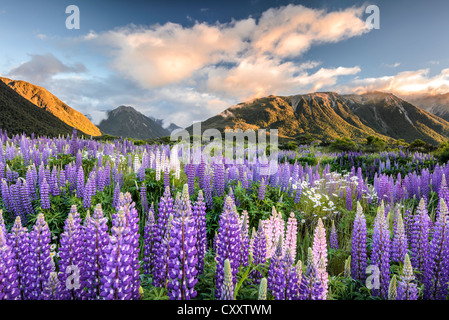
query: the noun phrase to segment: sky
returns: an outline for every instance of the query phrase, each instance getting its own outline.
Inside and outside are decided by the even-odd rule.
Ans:
[[[335,91],[339,93],[361,93],[374,90],[392,92],[403,97],[412,94],[441,94],[449,91],[449,1],[440,0],[414,1],[333,1],[329,0],[291,1],[286,0],[270,1],[259,0],[221,1],[100,1],[86,0],[10,1],[0,0],[0,76],[27,81],[46,88],[73,108],[91,117],[94,124],[106,117],[106,112],[122,105],[132,106],[144,114],[185,127],[215,115],[232,105],[255,98],[271,95],[291,95],[322,91]],[[68,29],[65,24],[72,12],[65,13],[69,4],[79,7],[79,29]],[[374,12],[365,10],[373,4],[379,9],[379,29],[369,28],[366,22]]]

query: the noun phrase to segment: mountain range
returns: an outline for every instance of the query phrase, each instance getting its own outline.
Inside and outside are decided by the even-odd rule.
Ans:
[[[100,130],[85,116],[81,113],[70,107],[48,91],[41,87],[25,81],[15,80],[7,79],[9,78],[0,77],[1,82],[7,85],[21,96],[38,107],[53,115],[69,126],[75,128],[88,135],[97,136],[101,135]]]
[[[434,145],[446,140],[449,136],[449,122],[441,118],[415,106],[404,100],[390,93],[374,92],[358,95],[342,95],[332,92],[317,92],[316,93],[288,96],[270,96],[256,99],[234,105],[217,115],[202,122],[202,130],[214,128],[224,131],[228,129],[278,129],[280,138],[290,138],[306,133],[319,140],[331,140],[341,137],[347,137],[354,140],[359,140],[372,135],[390,141],[394,139],[403,139],[407,142],[419,139]],[[186,129],[191,132],[191,126]]]
[[[390,93],[372,92],[359,95],[344,95],[333,92],[315,92],[315,93],[286,96],[269,96],[240,103],[231,107],[201,123],[202,130],[213,128],[223,132],[227,129],[278,129],[280,139],[290,139],[307,134],[318,140],[329,141],[341,137],[347,137],[354,140],[360,140],[370,136],[375,136],[388,141],[403,139],[407,142],[419,139],[432,144],[437,144],[447,140],[449,136],[449,94],[409,96],[405,100]],[[107,116],[97,127],[84,115],[72,108],[45,89],[27,82],[0,77],[0,129],[6,129],[10,134],[22,133],[54,136],[71,133],[74,127],[86,135],[98,136],[104,134],[145,140],[169,136],[172,131],[181,128],[172,123],[164,125],[164,121],[151,116],[147,116],[129,106],[121,106],[108,112]],[[187,130],[192,131],[191,125]]]
[[[101,121],[99,125],[100,130],[104,133],[116,136],[126,137],[145,140],[146,139],[159,138],[169,136],[173,130],[181,128],[172,123],[166,128],[163,127],[163,120],[145,116],[145,115],[130,106],[120,106],[117,108],[108,112],[107,118]]]

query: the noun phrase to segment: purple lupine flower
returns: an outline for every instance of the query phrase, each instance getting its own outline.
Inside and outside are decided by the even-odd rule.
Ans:
[[[366,247],[366,239],[367,233],[365,216],[362,208],[359,202],[357,202],[357,210],[356,215],[354,220],[352,237],[351,266],[351,270],[352,278],[358,280],[364,281],[366,278],[367,256]]]
[[[352,211],[353,208],[352,203],[352,191],[350,186],[349,185],[346,189],[346,206],[348,211]]]
[[[299,182],[296,186],[296,189],[294,201],[295,203],[299,203],[301,199],[302,192],[302,188],[300,183]]]
[[[224,175],[225,173],[223,164],[219,163],[214,164],[213,177],[213,189],[214,195],[219,197],[223,195],[224,195]],[[232,266],[232,262],[231,260],[231,264]]]
[[[408,249],[408,242],[402,217],[401,213],[397,210],[395,210],[397,218],[394,220],[397,220],[395,231],[393,237],[391,256],[392,261],[397,262],[403,262]]]
[[[125,213],[124,208],[120,208],[117,214],[114,214],[113,225],[111,229],[112,234],[109,242],[105,250],[105,255],[104,268],[102,272],[100,295],[104,300],[129,300],[133,299],[134,290],[133,289],[134,271],[132,265],[132,256],[133,254],[132,239],[129,234],[129,227],[127,227],[127,219]]]
[[[174,215],[170,214],[166,226],[166,231],[164,236],[161,241],[159,246],[157,249],[157,255],[155,256],[154,267],[154,282],[155,286],[159,287],[166,288],[167,284],[167,280],[169,280],[168,274],[169,270],[169,244],[171,240],[171,232],[173,216]]]
[[[231,266],[229,259],[225,259],[224,262],[224,278],[221,293],[217,300],[234,300],[234,291],[235,285],[233,281],[233,278]]]
[[[398,284],[397,291],[397,300],[418,300],[418,293],[417,284],[414,282],[415,278],[410,260],[408,253],[405,256],[403,270],[402,275]]]
[[[85,226],[84,247],[85,245],[84,263],[86,279],[86,297],[90,300],[95,300],[100,298],[101,273],[104,268],[105,254],[106,245],[108,245],[109,239],[107,220],[104,216],[102,209],[101,204],[97,204],[94,210],[92,217],[86,217]]]
[[[267,243],[266,238],[263,227],[262,228],[261,220],[259,220],[259,224],[257,233],[255,235],[254,241],[252,247],[252,252],[254,265],[265,264],[266,260],[266,249]],[[262,278],[262,274],[259,270],[255,270],[255,273],[250,274],[255,284],[259,283],[260,279]]]
[[[159,204],[157,222],[159,233],[154,240],[154,245],[156,252],[156,260],[154,263],[154,282],[156,286],[160,286],[165,287],[168,273],[167,264],[168,266],[168,244],[170,240],[170,236],[171,220],[170,223],[168,222],[171,216],[173,218],[174,211],[173,208],[173,199],[171,196],[169,187],[166,187],[164,194],[161,198]]]
[[[315,229],[313,245],[313,253],[314,265],[316,270],[317,276],[320,280],[323,288],[322,297],[323,300],[326,300],[328,288],[328,274],[326,270],[327,264],[327,247],[326,234],[324,226],[321,218],[319,218],[317,226]]]
[[[43,299],[43,292],[52,271],[52,259],[50,255],[50,231],[42,213],[38,215],[35,225],[30,233],[29,240],[29,249],[27,257],[27,264],[25,270],[26,277],[24,282],[25,290],[25,299],[30,300],[39,300]]]
[[[143,181],[140,190],[140,195],[143,212],[146,213],[149,211],[148,204],[146,188],[146,186],[144,182]]]
[[[125,194],[120,194],[119,201],[120,208],[123,208],[124,210],[126,221],[126,226],[127,232],[124,236],[126,239],[126,243],[129,247],[128,257],[130,270],[129,271],[131,278],[130,288],[131,292],[131,299],[139,299],[140,297],[139,291],[140,283],[140,276],[139,272],[140,264],[138,259],[140,250],[139,247],[139,217],[130,193],[126,192]]]
[[[163,182],[164,180],[164,188],[169,187],[170,183],[170,173],[169,168],[165,168],[164,173]]]
[[[317,274],[315,265],[314,264],[314,260],[312,248],[309,247],[308,250],[307,269],[306,274],[302,275],[298,290],[298,300],[322,300],[323,296],[323,287],[319,278]]]
[[[169,244],[169,254],[170,258],[169,267],[169,272],[170,280],[168,283],[169,295],[170,299],[177,300],[188,300],[197,296],[194,287],[198,280],[196,279],[197,272],[196,267],[197,263],[196,248],[196,243],[197,237],[194,218],[192,214],[191,202],[189,196],[189,188],[186,183],[183,188],[183,192],[179,206],[177,206],[176,215],[172,222],[171,235],[171,240]]]
[[[85,284],[84,251],[84,235],[79,219],[76,218],[76,210],[75,214],[69,213],[68,217],[65,222],[64,231],[61,235],[59,253],[60,258],[59,265],[60,270],[59,277],[60,281],[64,284],[68,283],[63,289],[61,297],[65,300],[77,300],[81,299]],[[72,207],[72,211],[77,209]]]
[[[77,197],[79,198],[83,198],[84,196],[84,186],[85,188],[84,179],[84,173],[83,168],[84,167],[80,166],[77,172],[77,188],[76,186],[77,193]]]
[[[209,208],[213,208],[213,202],[211,184],[211,179],[208,173],[205,173],[203,178],[204,194],[206,205]]]
[[[297,294],[299,288],[298,283],[296,268],[294,264],[288,248],[281,261],[281,274],[277,278],[277,284],[275,292],[275,300],[294,300],[298,299]]]
[[[24,210],[24,213],[26,213],[26,215],[34,214],[34,210],[32,205],[31,202],[31,198],[29,194],[28,180],[24,180],[24,182],[22,186],[20,194],[21,194],[22,205]]]
[[[332,220],[332,223],[330,235],[330,247],[335,250],[337,250],[339,249],[338,242],[338,238],[336,229],[334,220]]]
[[[197,240],[196,245],[198,261],[197,268],[198,273],[200,274],[203,272],[204,264],[204,259],[205,253],[207,249],[207,240],[206,217],[206,204],[205,204],[202,190],[199,190],[197,200],[193,207],[193,214],[195,221],[197,232]]]
[[[259,187],[258,198],[258,199],[263,201],[265,198],[265,188],[266,190],[265,181],[263,177],[262,179]]]
[[[49,196],[49,186],[44,177],[40,191],[41,201],[41,207],[44,209],[49,209],[51,208]]]
[[[419,205],[414,216],[414,221],[410,239],[411,249],[411,262],[413,267],[417,273],[417,277],[418,281],[423,281],[425,272],[429,259],[429,228],[428,221],[429,219],[425,199],[421,198]]]
[[[191,195],[195,194],[194,193],[194,186],[195,170],[195,166],[193,163],[189,163],[185,165],[185,170],[187,177],[187,181],[189,193]]]
[[[144,246],[143,269],[145,274],[152,274],[154,269],[154,264],[156,257],[157,252],[155,244],[159,244],[157,240],[160,242],[160,231],[157,227],[155,219],[154,208],[153,203],[148,212],[146,224],[144,228]]]
[[[373,288],[373,294],[387,299],[388,293],[388,289],[390,281],[390,234],[384,211],[383,202],[379,208],[375,220],[373,230],[373,237],[371,261],[371,265],[377,265],[379,272],[379,276],[380,288]]]
[[[6,180],[4,179],[2,179],[1,190],[1,196],[4,203],[8,211],[13,211],[13,206],[12,199],[8,185]]]
[[[439,204],[438,217],[434,227],[433,237],[429,246],[429,258],[427,266],[425,270],[424,284],[425,286],[424,295],[424,299],[439,300],[444,300],[446,297],[448,292],[449,266],[447,263],[449,259],[449,223],[448,210],[445,202],[443,198],[440,198]]]
[[[174,201],[171,195],[170,191],[170,187],[166,187],[163,195],[160,199],[158,211],[157,222],[160,229],[162,238],[166,235],[165,234],[167,226],[167,222],[170,215],[174,214],[174,210],[173,207]]]
[[[22,227],[20,215],[15,220],[15,222],[11,230],[11,234],[9,234],[9,243],[12,249],[15,267],[17,272],[18,287],[20,291],[20,297],[22,300],[25,299],[24,293],[25,271],[27,263],[27,259],[29,248],[29,235],[26,228]],[[5,232],[5,231],[2,227],[2,231]],[[1,209],[0,212],[1,215]]]
[[[221,287],[224,277],[224,260],[229,259],[232,271],[234,284],[236,284],[236,275],[238,271],[240,260],[239,250],[240,246],[239,239],[240,241],[240,230],[237,212],[234,209],[234,204],[231,198],[228,196],[225,203],[225,208],[220,217],[216,247],[216,258],[217,263],[216,280],[216,289],[215,294],[217,298],[221,296]]]
[[[83,207],[86,209],[91,208],[91,200],[95,193],[95,177],[93,174],[88,180],[84,189],[83,198]]]
[[[0,277],[0,300],[16,300],[21,298],[20,293],[18,277],[18,272],[14,258],[14,253],[12,249],[7,242],[7,235],[1,227],[0,229],[0,266],[1,270]]]
[[[272,295],[276,297],[277,292],[282,291],[282,288],[279,288],[278,277],[282,274],[282,270],[281,263],[283,255],[282,248],[282,239],[280,236],[275,251],[271,258],[268,273],[268,279],[267,277],[268,284],[268,288],[272,293]]]
[[[45,285],[43,292],[43,300],[63,300],[62,295],[61,293],[63,289],[63,286],[59,280],[58,276],[58,272],[52,271],[48,280]]]

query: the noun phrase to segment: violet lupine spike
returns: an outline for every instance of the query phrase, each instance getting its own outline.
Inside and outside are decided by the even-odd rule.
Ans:
[[[328,288],[328,274],[326,270],[327,266],[327,247],[326,234],[323,222],[322,222],[321,218],[319,218],[317,226],[315,229],[313,245],[313,254],[314,264],[316,268],[317,275],[321,282],[323,288],[322,297],[323,300],[326,300]]]
[[[196,248],[196,242],[197,238],[195,221],[192,214],[191,202],[189,196],[189,188],[186,183],[184,186],[180,204],[177,208],[176,217],[172,220],[171,239],[169,246],[170,257],[169,270],[170,280],[168,284],[169,294],[170,299],[183,300],[188,300],[197,296],[194,287],[198,280],[196,279],[197,272],[196,267],[197,263]]]
[[[126,226],[127,220],[124,209],[122,207],[114,216],[110,239],[109,243],[105,250],[105,254],[104,269],[102,270],[101,287],[100,294],[103,299],[108,300],[132,300],[134,295],[133,284],[133,275],[134,271],[132,265],[133,248],[131,244],[132,240],[129,234],[129,227]]]
[[[51,208],[49,196],[49,186],[44,177],[40,191],[41,201],[41,205],[42,209],[49,209]]]
[[[140,190],[140,197],[142,208],[144,213],[148,213],[149,209],[148,204],[147,194],[146,190],[146,186],[144,182],[142,182]]]
[[[63,289],[63,286],[60,281],[58,277],[58,273],[54,271],[53,270],[50,274],[49,278],[45,285],[43,292],[43,300],[61,300],[63,299],[61,293]]]
[[[300,183],[299,182],[296,186],[296,189],[294,201],[295,203],[299,203],[301,199],[302,192],[302,188]]]
[[[417,273],[417,280],[421,282],[424,278],[424,273],[427,268],[429,251],[429,233],[428,216],[426,203],[423,197],[419,203],[418,207],[414,216],[413,225],[410,241],[411,251],[411,262],[413,267]]]
[[[140,264],[138,259],[140,251],[139,246],[139,217],[135,204],[132,200],[131,194],[127,191],[125,194],[121,194],[119,198],[119,204],[124,210],[126,220],[126,224],[127,232],[125,235],[126,241],[129,246],[129,266],[131,270],[129,272],[131,276],[131,299],[139,299],[140,297],[139,291],[140,283],[140,276],[139,272]]]
[[[292,259],[290,253],[288,248],[281,262],[282,270],[282,274],[278,278],[278,288],[280,289],[275,296],[276,300],[294,300],[298,299],[297,294],[299,288],[296,268],[294,264],[294,260]]]
[[[351,269],[352,278],[358,280],[364,281],[366,278],[367,258],[366,243],[366,239],[367,233],[365,216],[362,208],[359,202],[357,202],[357,210],[353,225],[352,242],[351,247],[352,245],[351,258],[352,256]]]
[[[404,260],[404,264],[402,274],[399,281],[397,289],[397,295],[396,300],[418,300],[418,291],[417,284],[414,282],[415,278],[412,265],[409,256],[407,252]]]
[[[74,216],[70,213],[65,223],[64,231],[61,235],[59,254],[60,258],[59,265],[60,270],[59,277],[60,281],[65,284],[70,283],[64,287],[62,294],[62,299],[67,300],[81,300],[85,284],[84,277],[85,277],[84,258],[84,237],[82,228],[78,221],[74,220]]]
[[[25,273],[29,248],[29,236],[27,228],[23,227],[21,223],[21,219],[19,215],[15,220],[14,224],[9,235],[9,243],[12,249],[15,267],[17,272],[18,287],[20,292],[20,296],[21,300],[25,300],[24,290],[24,286],[26,275]],[[5,232],[5,230],[1,229]],[[0,214],[1,216],[1,209]]]
[[[39,300],[43,299],[43,290],[49,278],[52,271],[52,259],[50,255],[50,231],[42,213],[38,215],[35,225],[30,233],[29,240],[29,250],[27,258],[27,265],[25,270],[26,278],[24,282],[25,288],[25,299],[30,300]]]
[[[352,191],[350,186],[349,185],[346,189],[346,206],[348,211],[352,211],[353,208],[352,203]]]
[[[233,276],[231,266],[229,259],[225,259],[224,262],[224,277],[220,296],[219,296],[218,300],[234,300],[234,290],[235,286],[233,280]]]
[[[392,261],[396,262],[400,262],[404,261],[405,255],[407,253],[408,249],[408,242],[402,217],[402,216],[398,211],[397,218],[397,224],[395,232],[393,237],[392,248],[392,253],[391,257]]]
[[[154,282],[155,286],[159,287],[166,288],[167,284],[169,268],[169,244],[171,240],[171,232],[173,217],[170,213],[166,226],[166,232],[164,236],[161,240],[160,244],[157,250],[156,258],[154,264]]]
[[[104,267],[105,255],[105,250],[109,240],[109,236],[107,222],[107,218],[104,217],[101,204],[97,204],[94,210],[92,217],[88,218],[86,216],[85,228],[84,247],[85,245],[84,263],[86,275],[86,298],[90,300],[95,300],[100,298],[101,273]]]
[[[153,203],[149,209],[146,221],[146,224],[144,228],[144,250],[143,265],[143,269],[145,274],[153,274],[156,251],[155,243],[159,244],[157,240],[159,240],[160,236],[160,231],[157,226],[155,219],[154,208]]]
[[[216,259],[217,263],[216,280],[216,289],[215,294],[217,298],[221,296],[221,286],[223,282],[224,272],[223,268],[225,258],[230,260],[234,283],[235,285],[237,279],[236,276],[240,262],[239,247],[240,249],[240,230],[237,211],[236,213],[233,208],[234,206],[232,199],[228,196],[225,203],[225,208],[220,217],[218,232],[218,237],[216,243]]]
[[[276,296],[276,292],[280,291],[278,280],[279,275],[282,273],[281,270],[281,263],[283,255],[282,246],[282,239],[283,238],[279,237],[275,252],[271,258],[268,273],[268,288],[272,293],[273,296]]]
[[[287,222],[286,234],[285,239],[283,252],[285,253],[288,251],[291,256],[292,261],[296,260],[296,256],[297,234],[297,220],[293,212],[291,212]]]
[[[334,220],[332,220],[332,223],[330,235],[330,247],[335,250],[339,250],[338,241],[337,233]]]
[[[211,179],[208,173],[207,172],[204,176],[203,180],[204,190],[204,195],[206,204],[208,208],[213,208],[213,201],[211,185]]]
[[[373,230],[373,237],[371,261],[371,265],[377,265],[379,272],[379,276],[380,288],[373,288],[373,294],[387,299],[388,293],[388,288],[390,281],[390,233],[383,208],[383,204],[378,208],[378,212],[375,219]]]
[[[207,240],[206,217],[206,202],[205,204],[202,190],[199,190],[197,200],[193,207],[193,215],[195,219],[196,226],[197,232],[197,240],[196,245],[198,261],[197,266],[197,270],[200,275],[203,271],[204,265],[204,259],[205,253],[207,249]]]
[[[166,187],[163,195],[160,200],[159,204],[157,220],[157,223],[160,229],[162,239],[165,235],[166,230],[167,226],[167,223],[169,216],[174,214],[174,209],[173,207],[174,201],[172,197],[171,198],[170,187]]]
[[[84,173],[82,165],[81,167],[79,167],[77,174],[77,189],[76,187],[77,193],[77,197],[79,198],[83,198],[84,196],[84,186],[85,188],[84,179]]]
[[[298,290],[298,300],[322,300],[323,294],[323,287],[319,278],[317,274],[315,265],[314,264],[314,260],[312,248],[308,247],[307,269],[306,274],[302,275]]]
[[[448,263],[449,257],[449,224],[448,209],[444,199],[440,198],[439,205],[439,210],[438,218],[435,224],[434,229],[433,236],[429,246],[429,258],[424,277],[424,283],[425,287],[424,294],[424,299],[439,300],[445,300],[448,293],[449,267]]]
[[[266,260],[266,248],[267,244],[266,237],[264,231],[262,227],[261,220],[259,220],[259,224],[257,233],[255,235],[254,241],[252,247],[252,251],[253,261],[254,265],[265,264]],[[260,279],[262,278],[262,274],[259,270],[255,270],[255,272],[250,274],[250,276],[256,284],[259,283]]]
[[[0,266],[1,270],[0,275],[0,300],[17,300],[21,298],[20,293],[19,287],[18,274],[14,258],[14,253],[12,249],[8,244],[7,237],[2,228],[0,228]]]

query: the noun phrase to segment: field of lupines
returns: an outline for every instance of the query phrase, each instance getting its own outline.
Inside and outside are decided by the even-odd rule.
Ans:
[[[244,299],[309,300],[388,299],[393,300],[446,299],[448,295],[449,267],[449,221],[448,210],[449,192],[446,182],[449,166],[438,162],[430,155],[399,151],[369,155],[349,153],[341,154],[328,153],[314,148],[279,152],[279,167],[275,174],[268,176],[265,164],[246,160],[241,164],[226,164],[222,156],[203,156],[199,164],[181,165],[179,154],[167,145],[135,145],[129,140],[101,141],[77,138],[75,132],[72,136],[56,138],[17,136],[10,138],[0,130],[0,299],[48,300],[151,299]],[[310,164],[306,159],[316,158],[316,164]]]

